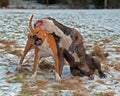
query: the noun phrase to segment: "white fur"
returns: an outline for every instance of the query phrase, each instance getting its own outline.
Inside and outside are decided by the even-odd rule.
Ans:
[[[61,47],[68,50],[72,42],[72,40],[70,36],[71,35],[66,35],[62,32],[64,31],[62,31],[54,24],[52,20],[46,19],[42,19],[43,23],[44,24],[40,26],[41,29],[47,31],[48,33],[52,33],[55,32],[55,34],[61,37],[61,40],[59,46],[60,44],[60,48]],[[75,61],[77,62],[81,61],[80,60],[77,54],[75,53],[73,54],[72,52],[72,56],[76,57],[75,58]]]
[[[41,29],[47,31],[48,33],[52,33],[55,32],[55,34],[61,37],[60,47],[64,48],[68,50],[69,46],[71,45],[72,41],[71,37],[64,34],[63,31],[62,31],[54,24],[52,20],[46,19],[42,19],[43,23],[44,21],[43,25],[40,26]]]
[[[55,79],[57,82],[61,81],[61,78],[57,72],[55,70]]]
[[[29,78],[33,80],[36,78],[37,72],[36,71],[33,75],[32,73],[32,76]]]
[[[49,46],[49,44],[46,39],[45,40],[41,46],[38,46],[38,47],[40,50],[38,54],[39,54],[40,58],[43,58],[51,56],[54,57],[53,54],[52,50]]]
[[[75,62],[80,62],[80,58],[78,56],[76,52],[72,53],[71,53],[74,58],[75,58]]]

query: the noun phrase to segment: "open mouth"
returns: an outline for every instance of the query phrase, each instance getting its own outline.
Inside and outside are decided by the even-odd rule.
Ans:
[[[38,38],[36,39],[34,44],[38,46],[40,46],[42,43],[42,39],[40,38]]]

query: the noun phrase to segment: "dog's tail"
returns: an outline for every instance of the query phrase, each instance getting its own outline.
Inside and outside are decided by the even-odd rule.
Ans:
[[[32,13],[32,15],[29,21],[29,27],[31,32],[34,32],[34,30],[32,26],[32,20],[34,15]]]

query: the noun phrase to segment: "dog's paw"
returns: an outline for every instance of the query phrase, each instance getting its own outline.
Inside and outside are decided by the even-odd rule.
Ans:
[[[30,78],[31,79],[36,79],[36,74],[35,73],[31,75]]]
[[[55,73],[55,80],[56,82],[60,82],[61,80],[61,79],[60,75],[56,72]]]
[[[100,78],[106,78],[107,76],[107,75],[103,73],[104,74],[100,74]]]
[[[90,80],[94,80],[94,76],[93,75],[89,75],[88,79]]]
[[[99,71],[99,74],[100,78],[106,78],[107,77],[106,74],[105,74],[101,71]]]

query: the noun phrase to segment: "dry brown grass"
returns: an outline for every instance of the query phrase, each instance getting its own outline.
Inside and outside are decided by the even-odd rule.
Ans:
[[[98,43],[96,42],[95,41],[93,50],[90,55],[93,56],[95,56],[103,60],[105,60],[108,55],[108,53],[105,53],[103,49],[102,50],[102,46]]]
[[[41,96],[40,93],[41,95],[41,90],[44,90],[48,88],[46,87],[48,83],[47,81],[39,80],[35,81],[37,82],[27,81],[27,79],[23,81],[22,84],[23,82],[22,90],[20,94],[21,96],[25,95],[23,96]]]
[[[120,64],[115,64],[114,67],[115,70],[120,71]]]
[[[120,53],[120,47],[116,47],[115,49],[117,50],[115,51]]]
[[[40,96],[48,96],[46,95],[50,96],[47,94],[55,94],[53,95],[49,95],[52,96],[61,96],[60,93],[61,95],[61,90],[74,90],[73,94],[75,95],[73,96],[84,96],[84,94],[88,94],[88,90],[83,86],[82,87],[82,83],[83,83],[81,78],[76,76],[77,77],[72,77],[69,79],[62,80],[62,81],[56,84],[56,83],[51,84],[50,82],[42,80],[38,80],[33,82],[34,81],[29,81],[28,82],[29,78],[25,78],[22,73],[27,74],[27,75],[30,74],[29,70],[24,69],[22,70],[21,71],[22,78],[18,78],[15,80],[22,82],[23,85],[22,90],[20,94],[22,96],[22,95],[29,96],[35,96],[33,95]],[[42,92],[42,90],[46,90],[48,92],[46,93]],[[52,91],[49,92],[48,88],[52,88]],[[19,75],[18,77],[20,77]],[[56,94],[58,95],[55,95]]]
[[[86,45],[85,48],[86,50],[90,50],[92,47],[92,45]]]
[[[52,69],[55,69],[53,64],[50,64],[48,61],[44,60],[39,64],[40,69],[46,71],[46,72]]]
[[[114,96],[115,93],[113,92],[101,92],[94,95],[95,96]]]
[[[102,80],[98,80],[96,82],[100,83],[101,84],[105,84],[103,85],[107,84]]]
[[[102,40],[102,41],[104,44],[109,43],[112,41],[108,39],[104,39],[106,40]]]
[[[70,90],[74,90],[73,94],[75,95],[73,96],[85,96],[85,94],[88,94],[88,90],[83,86],[82,85],[83,82],[82,81],[80,77],[74,76],[76,77],[73,77],[68,80],[63,80],[61,84],[62,85],[63,85],[65,89]]]
[[[111,66],[108,65],[106,63],[104,67],[103,67],[106,72],[109,72],[110,71],[109,67]]]
[[[4,45],[0,47],[2,50],[3,48],[3,52],[4,51],[7,53],[13,54],[19,57],[22,55],[22,52],[23,51],[16,49],[21,47],[15,42],[17,41],[10,41],[4,40],[0,40],[0,43]]]

